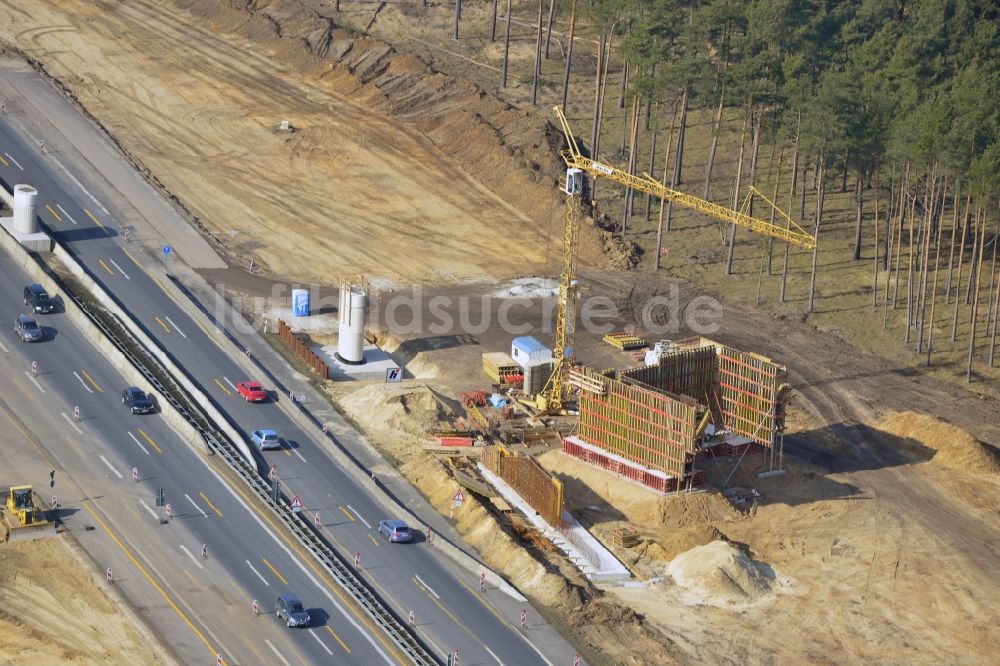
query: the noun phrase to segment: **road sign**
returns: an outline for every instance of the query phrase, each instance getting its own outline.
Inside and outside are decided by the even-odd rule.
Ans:
[[[113,577],[112,568],[109,567],[106,572],[106,578],[108,583],[114,582],[113,581]]]
[[[386,369],[386,376],[385,383],[400,383],[402,379],[402,375],[401,368],[395,366]]]
[[[301,511],[303,506],[301,501],[297,495],[293,497],[291,504],[291,510],[296,513]]]
[[[164,245],[162,250],[165,258],[169,256],[172,252],[173,251],[170,245]]]
[[[274,481],[277,477],[277,466],[276,464],[272,464],[269,474],[269,480]]]
[[[457,493],[454,495],[453,499],[455,508],[460,508],[465,498],[463,491],[460,488]]]

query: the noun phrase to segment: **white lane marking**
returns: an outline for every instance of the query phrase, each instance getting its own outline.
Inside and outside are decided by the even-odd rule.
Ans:
[[[213,467],[205,459],[199,458],[206,469],[218,482],[247,513],[287,556],[288,560],[295,563],[302,573],[329,601],[338,611],[341,615],[370,645],[375,652],[390,666],[395,666],[396,662],[385,652],[375,638],[359,624],[358,620],[348,611],[326,585],[320,582],[309,568],[299,558],[250,507],[236,491],[231,488]]]
[[[92,394],[94,393],[94,392],[80,376],[77,372],[73,372],[74,375],[80,382],[86,390]]]
[[[489,653],[501,666],[505,666],[504,664],[496,654],[487,646],[483,642],[483,646]]]
[[[437,599],[440,599],[439,595],[428,585],[422,579],[418,574],[414,574],[415,578],[419,581],[421,585]]]
[[[177,603],[185,608],[186,612],[194,619],[196,626],[201,626],[205,632],[219,647],[222,654],[230,655],[234,654],[219,638],[211,629],[211,625],[207,623],[200,617],[195,609],[185,602],[183,598],[178,598]],[[131,545],[135,550],[139,559],[145,563],[160,581],[170,580],[162,574],[154,564],[152,559],[143,552],[139,545],[133,542]]]
[[[368,529],[372,529],[370,524],[350,505],[348,504],[348,508],[354,513],[361,522],[365,524]]]
[[[109,211],[101,204],[99,200],[86,189],[82,184],[59,160],[52,156],[52,160],[95,204],[96,206],[100,208],[105,215],[110,215]]]
[[[285,666],[291,666],[290,664],[284,657],[271,642],[267,639],[265,639],[265,642]]]
[[[306,459],[299,453],[297,449],[292,449],[292,451],[302,462],[307,463]]]
[[[61,414],[66,421],[74,428],[78,434],[83,434],[83,432],[69,416],[65,412],[61,412]]]
[[[140,504],[147,510],[154,519],[159,520],[159,516],[144,500],[140,500]]]
[[[24,170],[22,166],[18,163],[16,159],[12,157],[9,153],[6,152],[3,154],[21,170],[23,171]]]
[[[102,461],[120,480],[123,476],[106,458],[102,455],[98,455]]]
[[[57,204],[56,203],[56,207],[61,211],[63,215],[69,219],[75,226],[77,223],[73,217],[69,215],[61,205]]]
[[[1,348],[4,353],[9,353],[9,349],[1,342],[0,343],[0,350]]]
[[[180,544],[179,546],[192,561],[197,565],[199,569],[204,569],[203,565],[194,556],[184,545]]]
[[[150,455],[149,451],[146,448],[130,431],[128,434],[133,441],[143,450],[146,455]]]
[[[314,632],[311,628],[307,630],[311,634],[330,656],[333,656],[333,653]]]
[[[34,376],[32,376],[29,372],[25,371],[25,374],[39,390],[41,393],[46,393],[45,389],[41,385]]]
[[[114,260],[109,258],[110,263],[116,267],[121,273],[125,278],[130,280],[129,276]]]
[[[232,381],[227,378],[229,377],[223,376],[223,378],[225,381],[233,390],[238,391],[237,387],[234,385]]]
[[[183,333],[175,323],[171,320],[169,316],[165,316],[165,318],[173,327],[176,332],[180,334],[183,338],[187,338],[186,334]]]
[[[185,492],[185,496],[189,501],[203,516],[207,518],[208,514],[189,496]]]
[[[265,585],[269,586],[269,582],[263,577],[257,569],[253,567],[249,560],[245,560],[246,563],[251,569],[262,581]]]

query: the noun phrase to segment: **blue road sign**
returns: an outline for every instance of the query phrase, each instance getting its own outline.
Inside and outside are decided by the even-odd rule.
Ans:
[[[167,245],[164,245],[162,250],[165,257],[169,256],[171,254],[172,250],[171,246]]]

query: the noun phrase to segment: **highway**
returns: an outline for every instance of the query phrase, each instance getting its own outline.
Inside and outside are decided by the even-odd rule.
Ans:
[[[403,619],[412,610],[416,614],[416,633],[443,662],[447,653],[460,648],[463,663],[534,664],[548,662],[511,618],[503,616],[478,589],[478,579],[424,543],[388,544],[375,532],[378,521],[388,517],[366,487],[344,472],[323,447],[300,429],[276,402],[285,398],[274,395],[267,404],[246,404],[236,393],[235,384],[246,379],[241,369],[175,301],[145,269],[155,260],[132,240],[125,238],[119,221],[128,217],[107,197],[100,196],[101,179],[94,173],[73,172],[62,164],[55,144],[42,153],[39,141],[15,115],[0,117],[0,176],[9,186],[26,181],[39,189],[38,214],[49,231],[187,372],[244,434],[263,426],[276,429],[285,441],[282,450],[257,454],[261,471],[276,463],[286,495],[298,495],[308,513],[319,512],[325,537],[349,560],[360,553],[360,574]],[[244,590],[245,598],[271,599],[278,587],[273,580],[284,578],[309,608],[320,608],[351,651],[349,656],[328,632],[322,645],[308,632],[300,632],[293,646],[311,661],[329,658],[327,648],[337,648],[337,663],[349,659],[376,664],[385,648],[367,631],[364,636],[334,607],[329,591],[322,593],[288,550],[239,559],[238,554],[260,551],[266,540],[251,514],[229,505],[219,513],[241,515],[236,534],[211,534],[212,510],[199,500],[202,489],[187,482],[209,483],[212,475],[196,477],[191,459],[172,466],[161,453],[142,454],[137,443],[128,438],[119,444],[132,446],[131,456],[119,450],[114,461],[105,454],[118,471],[126,470],[137,453],[164,466],[152,470],[186,513],[198,509],[199,519],[184,521],[205,531],[194,532],[191,543],[199,544],[212,537],[228,543],[208,547],[225,558],[210,558],[212,567],[230,563],[225,572]],[[93,393],[88,380],[60,383],[91,401],[114,401],[120,388],[111,378],[92,376],[105,390]],[[172,567],[199,567],[178,547]],[[92,411],[101,421],[114,404]],[[185,485],[171,492],[165,479]],[[90,464],[107,467],[100,459]],[[113,528],[121,529],[116,517]]]
[[[0,420],[17,444],[48,463],[28,479],[43,496],[58,496],[61,518],[95,560],[111,567],[118,586],[158,629],[184,663],[208,663],[210,654],[222,653],[227,663],[321,663],[335,658],[338,663],[396,663],[389,647],[376,640],[362,617],[350,611],[293,546],[268,526],[269,516],[229,488],[219,476],[219,463],[194,452],[156,415],[134,416],[121,404],[120,393],[126,382],[102,355],[60,312],[36,317],[47,333],[44,342],[22,343],[6,324],[0,331],[0,372],[9,388],[0,399]],[[0,254],[0,316],[10,320],[24,310],[19,294],[29,278]],[[277,594],[293,589],[311,611],[315,624],[309,630],[289,630],[273,616]],[[155,507],[155,490],[163,488],[173,516],[163,525],[164,511]],[[110,538],[100,544],[83,526],[93,525]],[[47,471],[37,472],[48,465],[56,471],[54,487],[49,491]],[[4,457],[17,456],[17,446],[4,449]],[[261,617],[252,617],[253,600],[257,599]],[[80,408],[80,421],[74,418],[74,408]]]

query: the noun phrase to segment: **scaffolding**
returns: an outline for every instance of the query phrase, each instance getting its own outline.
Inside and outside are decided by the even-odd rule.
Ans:
[[[771,452],[769,466],[774,467],[773,451],[784,429],[785,406],[790,396],[786,368],[764,357],[701,338],[678,343],[674,351],[662,355],[657,365],[599,372],[584,368],[574,373],[573,384],[581,388],[579,396],[579,440],[611,453],[610,457],[588,453],[586,457],[613,471],[660,490],[679,488],[696,479],[695,462],[705,457],[709,431],[739,437],[743,443],[711,451],[712,456],[739,451],[735,455],[765,451]],[[646,483],[651,471],[665,474],[677,481]],[[564,451],[576,455],[579,447],[564,447]],[[632,462],[637,469],[623,470]]]

